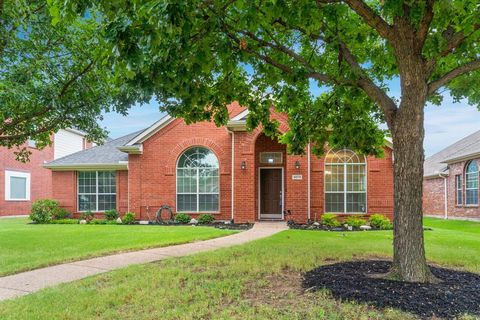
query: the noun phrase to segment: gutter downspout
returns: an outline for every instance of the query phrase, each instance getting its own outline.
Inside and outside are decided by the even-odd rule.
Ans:
[[[230,132],[232,136],[232,142],[231,151],[232,149],[231,160],[231,220],[234,221],[234,195],[235,197],[234,190],[234,182],[235,154],[234,152],[235,148],[234,149],[235,142],[234,133],[235,132],[231,131]]]
[[[308,143],[307,152],[308,152],[307,163],[307,171],[308,169],[307,177],[307,185],[308,183],[307,190],[307,206],[308,220],[311,221],[311,185],[310,181],[311,177],[311,160],[310,147],[310,143]]]
[[[448,202],[447,181],[448,175],[443,175],[439,171],[438,176],[444,179],[444,219],[447,220],[448,218]]]

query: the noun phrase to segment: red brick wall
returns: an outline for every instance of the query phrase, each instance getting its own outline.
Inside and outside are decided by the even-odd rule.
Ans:
[[[447,178],[447,190],[448,196],[447,209],[449,218],[480,218],[480,209],[478,205],[473,206],[471,205],[467,206],[463,204],[459,205],[456,204],[455,181],[455,175],[462,175],[462,181],[465,185],[464,169],[468,161],[464,161],[449,165],[449,175]],[[442,217],[445,215],[444,204],[444,178],[435,178],[433,179],[425,179],[423,186],[423,210],[425,215],[436,215]],[[478,167],[480,168],[480,158],[472,160],[477,162]],[[465,200],[465,195],[463,190],[463,203]]]
[[[32,153],[30,156],[30,161],[26,163],[22,163],[15,160],[14,149],[9,149],[4,147],[0,147],[0,216],[26,214],[30,213],[31,205],[34,200],[45,198],[50,198],[52,194],[52,176],[51,171],[42,167],[43,163],[53,159],[53,146],[48,146],[42,150],[32,148],[28,148]],[[30,201],[5,201],[5,170],[20,171],[30,173],[30,181],[31,185],[30,194]]]

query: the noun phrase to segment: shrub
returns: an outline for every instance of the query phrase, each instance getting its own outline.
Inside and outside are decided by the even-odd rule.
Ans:
[[[53,212],[52,219],[59,220],[63,220],[71,217],[71,213],[66,210],[66,209],[59,207],[58,208],[54,214]]]
[[[198,216],[198,222],[201,224],[208,224],[212,223],[215,219],[212,214],[202,214]]]
[[[79,222],[79,220],[75,219],[60,219],[56,220],[52,220],[51,219],[50,224],[78,224]]]
[[[119,216],[119,214],[117,210],[113,209],[109,210],[106,210],[104,214],[106,220],[116,220]]]
[[[133,224],[135,221],[135,214],[132,212],[128,212],[123,216],[122,221],[122,223],[125,224]]]
[[[369,219],[369,223],[372,228],[385,230],[389,230],[393,228],[393,226],[389,219],[383,215],[379,214],[373,214]]]
[[[175,221],[176,221],[182,224],[188,224],[191,220],[191,216],[188,215],[183,213],[180,213],[175,216]]]
[[[356,229],[361,228],[359,227],[366,224],[366,220],[364,219],[353,217],[347,217],[344,222],[350,226]]]
[[[31,220],[36,223],[49,223],[57,212],[59,211],[59,205],[58,201],[50,199],[42,199],[34,202],[32,206],[30,217]]]
[[[88,223],[90,224],[97,225],[106,224],[107,220],[99,219],[93,219]]]
[[[88,210],[88,211],[83,212],[80,217],[81,220],[85,220],[89,221],[93,219],[94,217],[94,213],[92,211]]]
[[[322,215],[321,219],[321,223],[326,226],[329,227],[339,227],[341,224],[338,220],[336,215],[335,214],[331,214],[325,213],[327,214]]]

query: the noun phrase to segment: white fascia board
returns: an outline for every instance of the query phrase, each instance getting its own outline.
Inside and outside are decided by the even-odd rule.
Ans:
[[[249,114],[249,110],[247,109],[246,109],[234,117],[229,120],[231,121],[235,121],[243,119],[243,118]]]
[[[145,130],[128,142],[125,146],[132,146],[136,144],[140,144],[146,140],[151,136],[160,130],[174,120],[170,115],[166,115],[155,123]]]
[[[143,145],[141,144],[138,144],[134,145],[128,145],[117,147],[117,149],[123,152],[130,154],[142,154],[143,152]]]
[[[89,163],[75,164],[56,165],[54,164],[44,164],[43,167],[48,169],[52,169],[54,171],[67,171],[90,170],[128,170],[128,161],[122,161],[118,163],[102,164],[95,163],[87,164]]]

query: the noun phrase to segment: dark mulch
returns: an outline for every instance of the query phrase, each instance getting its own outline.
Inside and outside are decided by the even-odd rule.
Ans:
[[[303,285],[304,289],[315,290],[328,289],[336,299],[366,303],[379,308],[392,307],[418,315],[422,318],[441,317],[451,319],[466,313],[480,317],[480,275],[476,274],[435,267],[431,267],[432,273],[443,282],[435,284],[408,283],[372,277],[372,275],[385,273],[389,271],[391,261],[363,261],[339,263],[319,267],[307,272],[304,276]]]

